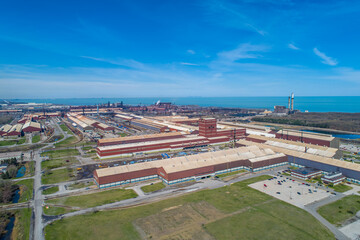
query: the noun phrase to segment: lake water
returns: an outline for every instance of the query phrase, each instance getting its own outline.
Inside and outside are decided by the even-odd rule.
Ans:
[[[159,100],[162,102],[170,102],[179,105],[195,105],[204,106],[227,107],[250,108],[262,108],[272,110],[275,105],[280,105],[287,106],[288,101],[288,97],[284,96],[285,97],[181,97],[175,98],[167,97],[159,98],[155,97],[141,98],[73,98],[51,99],[8,99],[17,102],[49,103],[71,105],[92,105],[109,103],[121,102],[122,100],[124,104],[135,105],[150,105],[155,103]],[[360,112],[360,96],[312,97],[303,97],[299,96],[294,98],[294,109],[298,109],[302,111],[308,110],[310,112],[350,112],[348,113]]]
[[[24,176],[26,171],[26,167],[24,166],[22,166],[18,171],[16,177],[16,178],[23,177]]]

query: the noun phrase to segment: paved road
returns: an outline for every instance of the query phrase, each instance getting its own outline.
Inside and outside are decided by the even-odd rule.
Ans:
[[[36,240],[40,240],[44,239],[43,228],[42,216],[43,212],[42,203],[43,205],[43,199],[41,181],[41,158],[39,153],[37,150],[34,155],[35,165],[35,169],[34,190],[34,211],[35,215],[34,234],[34,239]]]

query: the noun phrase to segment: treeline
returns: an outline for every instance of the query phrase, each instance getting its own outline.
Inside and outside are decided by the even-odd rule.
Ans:
[[[3,114],[1,115],[0,116],[0,125],[8,124],[12,122],[11,121],[15,118],[11,115],[7,114]]]
[[[330,128],[330,127],[329,123],[310,123],[305,120],[294,119],[278,118],[260,117],[256,117],[252,119],[254,121],[271,123],[284,124],[302,126],[314,127],[323,128]]]
[[[273,116],[255,117],[251,119],[254,121],[272,123],[284,124],[302,126],[334,129],[339,130],[356,132],[360,132],[360,113],[340,113],[330,112],[328,113],[298,113],[290,115],[282,116]]]

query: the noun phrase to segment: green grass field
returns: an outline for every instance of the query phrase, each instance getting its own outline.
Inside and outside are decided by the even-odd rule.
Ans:
[[[71,149],[53,150],[52,150],[45,152],[42,153],[41,156],[48,156],[50,158],[57,158],[73,156],[80,155],[79,151],[76,149],[71,148]]]
[[[19,202],[25,202],[31,200],[33,197],[33,183],[34,183],[33,179],[25,179],[27,180],[23,180],[16,182],[16,186],[17,184],[20,188],[20,197]]]
[[[15,214],[15,219],[13,231],[12,236],[14,237],[11,239],[21,240],[25,240],[29,239],[30,235],[30,226],[32,210],[31,208],[25,208],[23,209],[17,210]]]
[[[65,132],[66,132],[71,135],[73,134],[71,130],[64,124],[60,124],[60,128]]]
[[[161,182],[157,183],[156,183],[152,185],[148,185],[141,187],[141,190],[146,193],[152,192],[165,188],[165,185]]]
[[[55,199],[48,200],[47,203],[58,204],[69,206],[76,207],[88,208],[111,203],[131,198],[135,198],[137,195],[133,190],[117,189],[113,189],[111,190],[103,191],[101,192],[83,195],[76,196],[66,197]]]
[[[238,170],[240,171],[235,171],[222,174],[216,175],[217,177],[221,178],[229,176],[234,175],[245,172],[249,172],[245,170]]]
[[[18,141],[17,144],[24,144],[26,142],[26,138],[25,137],[21,137]]]
[[[36,135],[32,137],[32,143],[36,143],[40,141],[41,137],[40,135]]]
[[[339,184],[337,185],[336,185],[332,187],[330,188],[332,188],[337,192],[345,192],[349,190],[354,189],[350,186],[345,184]]]
[[[47,207],[43,207],[44,214],[53,216],[58,215],[64,214],[67,213],[74,211],[66,208],[60,207],[49,206],[45,206]]]
[[[15,140],[2,140],[4,141],[0,141],[0,146],[7,146],[14,145],[18,142]]]
[[[257,181],[268,179],[269,175],[259,177],[216,189],[200,191],[146,205],[118,210],[102,211],[63,219],[45,227],[46,239],[120,239],[124,240],[131,239],[142,239],[135,225],[144,231],[147,239],[249,239],[335,239],[330,231],[322,225],[308,213],[249,187],[247,185]]]
[[[59,191],[59,187],[57,186],[53,186],[55,187],[51,187],[44,190],[43,191],[42,193],[45,195],[51,194],[55,193]]]
[[[72,137],[69,137],[61,141],[62,142],[55,143],[55,147],[63,147],[71,145],[77,142],[78,141],[76,137],[74,136],[70,136]]]
[[[60,167],[67,166],[74,164],[79,163],[77,159],[74,157],[67,157],[63,158],[53,159],[46,160],[41,162],[42,169],[51,169]]]
[[[95,183],[91,181],[92,182],[81,182],[75,183],[71,185],[68,186],[68,188],[72,190],[73,189],[78,189],[88,187],[94,185]]]
[[[343,198],[335,202],[326,205],[319,208],[318,211],[320,215],[321,215],[331,223],[336,225],[340,227],[342,223],[347,220],[354,216],[355,216],[356,212],[360,210],[360,196],[356,195],[351,195]]]
[[[50,170],[49,174],[44,174],[42,177],[42,183],[45,184],[52,184],[56,183],[69,181],[74,180],[74,176],[75,172],[73,169],[63,168],[65,169],[51,170]]]

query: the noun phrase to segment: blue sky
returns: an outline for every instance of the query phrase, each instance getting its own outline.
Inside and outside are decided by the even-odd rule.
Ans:
[[[208,1],[118,1],[114,0],[94,1],[2,1],[0,9],[0,85],[0,97],[5,98],[51,98],[74,97],[156,97],[221,96],[286,96],[293,91],[299,96],[360,96],[360,32],[360,1],[305,1],[280,0]]]

